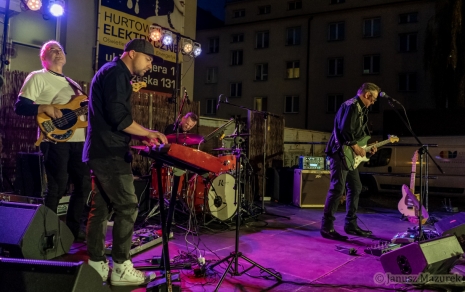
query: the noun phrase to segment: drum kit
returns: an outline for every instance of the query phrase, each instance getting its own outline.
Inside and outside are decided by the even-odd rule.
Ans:
[[[181,208],[176,208],[175,210],[194,215],[203,215],[205,225],[213,221],[218,221],[225,223],[233,218],[236,213],[237,207],[235,195],[236,175],[235,168],[228,171],[217,173],[207,173],[202,175],[181,169],[177,168],[176,166],[164,165],[161,169],[162,190],[159,189],[157,169],[152,166],[151,173],[151,190],[150,195],[152,199],[158,199],[160,194],[165,198],[165,202],[169,202],[173,193],[176,197],[177,204],[181,204]],[[196,134],[183,133],[179,133],[176,138],[176,134],[170,134],[166,136],[170,144],[181,144],[185,146],[194,146],[198,145],[204,141],[204,137]],[[237,147],[232,146],[231,148],[224,147],[213,149],[220,152],[217,157],[221,157],[239,153],[239,155],[241,150]],[[176,190],[173,190],[174,180],[174,176],[179,176],[179,183]],[[207,223],[205,220],[205,215],[210,215],[213,219]],[[140,150],[142,146],[133,146],[133,149]],[[227,138],[233,138],[240,135],[231,135]],[[245,167],[241,164],[241,174]],[[151,212],[151,216],[156,215]]]

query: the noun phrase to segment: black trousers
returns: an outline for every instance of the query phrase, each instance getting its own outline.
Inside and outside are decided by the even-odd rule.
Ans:
[[[356,214],[358,209],[359,198],[362,188],[358,169],[351,171],[347,170],[343,162],[339,152],[330,155],[330,186],[327,194],[321,228],[328,231],[334,228],[335,215],[341,198],[345,190],[347,191],[346,196],[346,208],[345,225],[352,228],[357,226],[357,218]]]
[[[91,190],[91,184],[90,171],[87,165],[82,162],[82,153],[84,142],[65,142],[56,144],[49,142],[41,142],[40,148],[44,156],[44,161],[46,172],[48,192],[45,197],[45,206],[56,212],[60,200],[66,192],[69,180],[74,186],[70,200],[66,217],[66,223],[76,238],[79,232],[80,226],[80,221],[85,205],[88,196]]]

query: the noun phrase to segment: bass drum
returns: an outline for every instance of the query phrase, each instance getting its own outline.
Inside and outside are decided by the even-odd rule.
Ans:
[[[235,183],[235,179],[231,174],[225,173],[216,177],[212,182],[209,188],[208,196],[208,200],[209,208],[211,215],[222,221],[227,220],[233,217],[236,212],[237,206],[234,204],[235,200],[235,192],[234,187]]]

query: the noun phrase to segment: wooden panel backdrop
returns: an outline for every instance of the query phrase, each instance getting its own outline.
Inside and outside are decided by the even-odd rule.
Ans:
[[[37,126],[35,122],[35,117],[29,117],[19,116],[14,113],[13,107],[23,83],[29,73],[16,71],[5,71],[4,76],[5,81],[1,92],[0,103],[0,151],[1,169],[3,180],[1,180],[0,191],[13,191],[13,183],[15,178],[16,156],[17,152],[26,152],[31,153],[40,151],[38,147],[34,146],[37,136]],[[166,126],[175,121],[174,110],[174,104],[168,104],[166,95],[158,95],[148,91],[141,91],[133,94],[133,116],[136,121],[147,127],[152,126],[153,129],[163,132]],[[138,155],[134,155],[133,168],[136,174],[144,175],[148,174],[150,162],[147,158],[143,158]],[[184,106],[183,113],[190,111],[199,114],[199,102],[190,102],[192,103]],[[81,81],[79,83],[86,93],[89,87],[89,83]],[[190,132],[198,134],[198,125]],[[131,142],[136,146],[140,142]]]
[[[257,174],[257,184],[258,188],[257,193],[262,194],[262,185],[264,169],[263,166],[263,161],[265,130],[264,115],[260,113],[256,113],[250,112],[249,117],[249,127],[250,131],[249,144],[249,158],[254,168],[254,170]],[[275,116],[268,115],[267,120],[266,145],[267,146],[266,153],[266,163],[265,168],[274,167],[282,167],[284,156],[284,118]]]

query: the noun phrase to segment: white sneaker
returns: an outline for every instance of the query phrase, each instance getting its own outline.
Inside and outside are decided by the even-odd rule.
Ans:
[[[101,276],[103,281],[106,282],[108,279],[109,272],[110,268],[109,267],[108,262],[100,261],[93,261],[89,259],[88,262],[89,266],[90,266],[96,270]]]
[[[154,272],[146,273],[140,271],[135,269],[131,260],[127,260],[121,264],[114,262],[112,271],[111,276],[111,285],[117,286],[121,286],[140,285],[148,283],[152,280],[155,279],[156,275]]]

